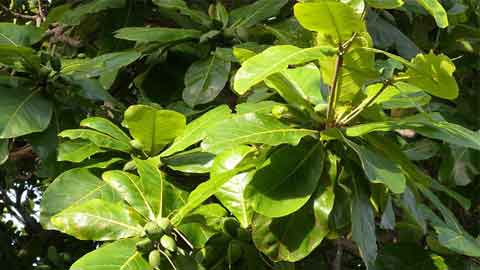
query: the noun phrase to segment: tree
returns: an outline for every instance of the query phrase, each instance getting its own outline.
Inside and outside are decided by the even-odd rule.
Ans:
[[[5,23],[0,23],[0,136],[1,205],[4,211],[2,236],[5,240],[0,257],[13,267],[43,269],[269,269],[474,269],[480,256],[477,200],[480,142],[477,86],[479,5],[474,1],[338,1],[334,0],[314,1],[263,0],[251,1],[102,0],[79,3],[32,1],[1,5]]]

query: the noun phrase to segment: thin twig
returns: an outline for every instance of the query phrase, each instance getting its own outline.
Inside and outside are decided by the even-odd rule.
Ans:
[[[193,250],[194,248],[193,244],[186,238],[187,237],[183,235],[179,230],[175,228],[174,230],[183,240],[189,247],[189,248]]]
[[[36,15],[27,15],[18,13],[11,10],[6,6],[5,5],[0,3],[0,8],[6,12],[12,15],[13,17],[18,18],[29,20],[35,20],[39,17]]]
[[[338,97],[338,88],[337,88],[342,66],[343,64],[343,53],[339,51],[335,64],[335,69],[331,89],[327,111],[327,127],[331,127],[335,124],[333,123],[335,116],[335,110],[336,104]]]

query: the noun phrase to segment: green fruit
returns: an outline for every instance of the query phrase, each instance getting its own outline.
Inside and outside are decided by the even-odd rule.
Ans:
[[[242,248],[240,244],[234,241],[232,241],[229,245],[227,251],[227,257],[229,264],[233,264],[241,258],[243,252]]]
[[[136,243],[136,249],[141,253],[145,254],[149,252],[154,249],[154,244],[150,239],[146,238]]]
[[[161,246],[165,248],[165,249],[169,251],[174,252],[177,250],[177,246],[175,241],[172,237],[167,235],[163,235],[160,241]]]
[[[274,117],[278,119],[280,119],[284,117],[285,115],[289,113],[289,108],[287,106],[283,105],[274,105],[272,108],[271,112]]]
[[[163,229],[155,222],[150,222],[145,225],[144,229],[147,236],[149,238],[152,240],[159,240],[165,233]]]
[[[173,227],[169,219],[165,218],[160,218],[157,223],[160,228],[162,228],[165,234],[169,234],[173,231]]]
[[[156,268],[160,266],[161,260],[161,255],[159,251],[158,250],[154,250],[150,252],[148,258],[149,264],[154,268]]]
[[[227,218],[223,220],[223,231],[232,237],[236,237],[237,231],[237,230],[240,226],[239,222],[236,219],[232,218]]]

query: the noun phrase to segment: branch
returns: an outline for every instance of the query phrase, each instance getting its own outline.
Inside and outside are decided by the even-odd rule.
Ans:
[[[5,5],[0,3],[0,8],[6,12],[12,15],[13,17],[18,18],[29,20],[36,20],[38,17],[38,15],[27,15],[18,13],[11,10],[6,6]]]
[[[340,76],[341,70],[341,68],[343,64],[343,52],[338,51],[340,52],[339,53],[336,60],[335,67],[331,89],[327,111],[327,127],[332,127],[334,124],[335,113],[335,109],[338,97],[338,81]]]

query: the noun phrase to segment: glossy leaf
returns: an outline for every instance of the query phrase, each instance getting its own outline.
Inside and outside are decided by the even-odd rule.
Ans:
[[[222,120],[230,117],[231,111],[226,105],[222,105],[215,108],[207,112],[187,125],[183,134],[177,137],[170,147],[161,153],[160,156],[168,156],[177,152],[181,151],[205,138],[207,130],[215,126],[215,123],[220,123]]]
[[[76,25],[80,24],[87,15],[97,13],[107,9],[116,8],[121,8],[125,6],[125,0],[99,0],[91,2],[85,3],[78,6],[65,12],[61,20],[62,23],[69,25]]]
[[[97,117],[90,117],[85,119],[80,122],[80,126],[90,128],[106,134],[109,135],[114,138],[125,143],[129,143],[130,142],[130,138],[120,128],[109,120],[105,118]]]
[[[401,193],[405,190],[406,184],[406,180],[399,166],[387,158],[372,151],[366,147],[357,144],[352,141],[345,139],[344,141],[355,151],[361,161],[362,167],[366,175],[371,182],[376,183],[381,183],[385,185],[394,193]]]
[[[214,100],[220,92],[225,86],[229,77],[231,63],[220,58],[215,55],[211,55],[208,59],[195,62],[190,66],[185,75],[184,83],[186,87],[183,92],[183,98],[186,103],[192,107],[200,104],[204,104]]]
[[[429,103],[431,99],[431,97],[419,88],[413,85],[403,82],[399,82],[391,86],[389,86],[374,100],[373,104],[381,104],[383,108],[388,109],[417,108],[416,107],[425,105]],[[367,96],[371,96],[375,95],[379,91],[383,84],[374,84],[367,87],[366,92]]]
[[[28,134],[45,130],[50,122],[53,110],[52,105],[49,100],[43,98],[39,90],[29,91],[19,88],[16,89],[0,88],[0,139],[12,138]]]
[[[403,6],[404,2],[403,0],[366,0],[367,4],[372,7],[374,8],[385,9],[392,9],[397,8]]]
[[[61,143],[58,147],[58,153],[57,160],[60,161],[81,162],[90,157],[98,153],[106,152],[95,144],[89,141],[85,140],[74,140],[72,141],[68,141]]]
[[[116,31],[115,37],[121,39],[134,41],[141,42],[157,42],[162,44],[167,43],[175,42],[184,40],[197,39],[201,36],[201,32],[197,30],[174,28],[152,27],[129,27],[125,28],[122,28]]]
[[[162,159],[162,162],[170,168],[174,170],[179,171],[186,173],[208,173],[212,166],[215,155],[207,152],[203,152],[197,148],[190,151],[187,151]]]
[[[50,222],[50,218],[61,211],[71,206],[76,206],[93,199],[102,199],[103,201],[116,202],[120,201],[118,194],[106,183],[102,181],[87,169],[83,168],[76,168],[65,172],[56,178],[49,186],[45,192],[42,199],[41,204],[40,221],[45,228],[53,229],[54,227]]]
[[[434,254],[427,251],[422,247],[420,245],[416,245],[412,243],[397,243],[395,244],[391,244],[385,245],[380,253],[375,265],[375,269],[382,270],[394,270],[398,269],[413,270],[440,270],[444,268],[437,268],[434,259]]]
[[[97,249],[87,254],[73,264],[70,269],[73,270],[151,270],[153,269],[149,264],[135,248],[136,243],[141,240],[138,238],[131,238],[117,241],[104,245]]]
[[[221,152],[222,150],[229,149],[237,145],[255,143],[261,143],[274,146],[286,143],[294,145],[298,144],[301,139],[306,136],[314,136],[318,133],[313,130],[293,128],[270,116],[253,113],[246,113],[248,114],[238,115],[230,119],[223,121],[209,130],[206,138],[202,144],[202,148],[207,151],[212,153]]]
[[[81,139],[90,141],[99,147],[103,148],[107,148],[124,152],[130,152],[131,146],[127,143],[117,140],[110,136],[100,132],[92,130],[86,129],[72,129],[66,130],[58,134],[59,137],[66,138],[73,140]]]
[[[158,7],[175,11],[182,15],[189,17],[193,21],[203,26],[210,27],[212,23],[211,19],[208,15],[201,11],[189,8],[184,0],[153,0],[153,3],[157,5]]]
[[[329,47],[315,47],[304,49],[289,45],[280,45],[271,47],[257,55],[253,56],[243,63],[241,68],[236,72],[234,83],[234,90],[239,94],[245,94],[250,88],[273,74],[287,69],[288,65],[296,65],[301,64],[315,60],[324,55],[333,55],[336,50]],[[272,59],[276,59],[276,61],[272,63]]]
[[[174,111],[166,110],[162,110],[146,105],[132,105],[125,112],[123,125],[128,128],[132,137],[136,140],[141,143],[143,150],[151,154],[156,154],[164,147],[171,142],[178,136],[183,134],[186,126],[186,120],[183,115]]]
[[[332,187],[323,182],[309,202],[296,212],[287,216],[279,218],[271,218],[260,215],[256,215],[253,221],[253,240],[257,248],[274,261],[286,261],[293,262],[301,260],[310,254],[322,241],[329,231],[328,224],[328,218],[333,206],[335,196]]]
[[[373,265],[375,262],[377,255],[377,248],[375,228],[375,224],[374,213],[367,194],[362,185],[361,185],[356,178],[354,181],[353,198],[351,202],[351,224],[352,238],[358,246],[360,251],[360,254],[368,269],[373,269]]]
[[[31,25],[21,25],[10,23],[2,22],[0,25],[0,44],[8,44],[18,46],[30,46],[36,43],[41,39],[43,32],[40,28],[35,27]]]
[[[341,2],[333,1],[322,1],[324,2],[306,3],[299,3],[294,6],[294,12],[295,16],[303,27],[309,30],[317,32],[323,39],[328,40],[331,45],[335,46],[350,39],[355,32],[360,32],[364,31],[365,27],[362,22],[359,14],[357,14],[353,8]]]
[[[131,211],[124,205],[105,201],[98,199],[94,199],[78,205],[72,206],[53,216],[51,220],[57,229],[65,233],[72,235],[81,240],[100,240],[102,241],[126,238],[133,236],[138,236],[143,234],[143,229],[138,220],[131,215]]]
[[[354,137],[359,136],[373,132],[386,131],[391,131],[399,129],[412,129],[424,136],[427,137],[440,140],[460,146],[480,150],[480,135],[459,125],[447,122],[437,113],[433,113],[429,114],[419,114],[401,119],[382,122],[376,122],[354,126],[346,129],[346,135]]]
[[[251,27],[271,17],[273,17],[279,13],[281,8],[286,4],[287,4],[288,0],[258,0],[249,5],[246,5],[239,8],[233,10],[230,15],[231,28],[238,28],[242,27],[246,28]]]
[[[268,217],[280,217],[285,216],[294,212],[301,208],[310,198],[314,192],[322,173],[325,155],[322,145],[320,144],[303,143],[297,146],[286,146],[275,151],[272,155],[256,173],[246,188],[246,197],[256,212]],[[295,189],[291,188],[295,185]]]
[[[443,28],[445,28],[449,25],[447,13],[441,4],[438,0],[415,0],[423,7],[434,17],[438,27]]]

